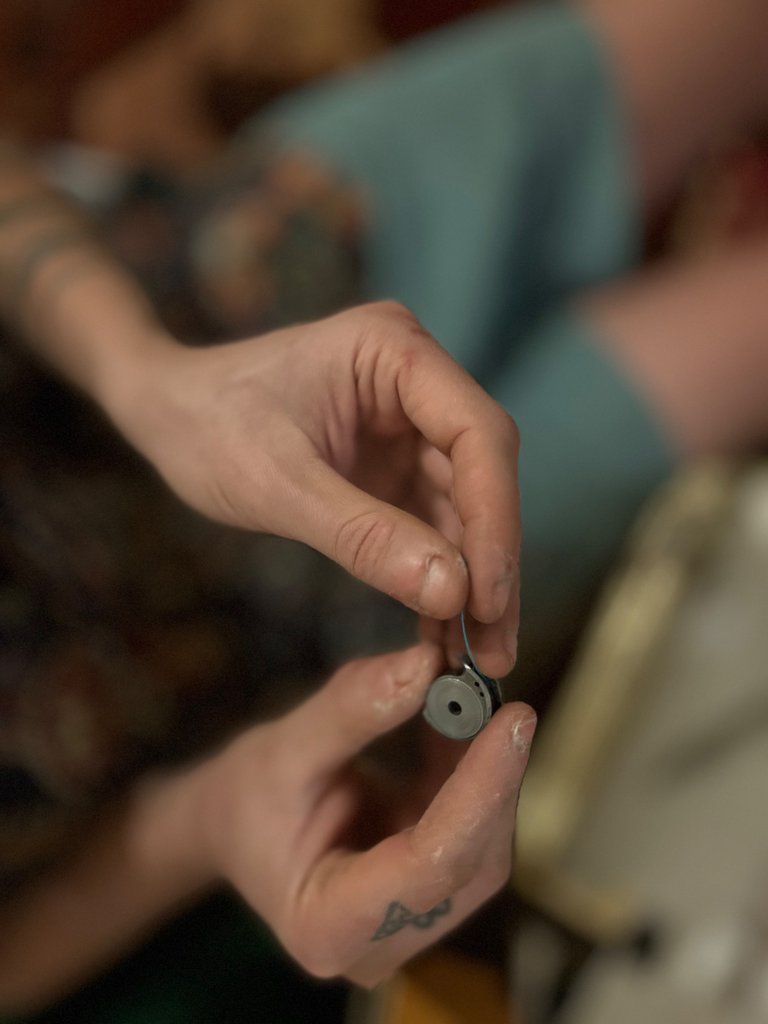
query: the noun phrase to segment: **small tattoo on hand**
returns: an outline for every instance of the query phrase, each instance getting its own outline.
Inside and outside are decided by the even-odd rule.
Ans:
[[[383,922],[370,940],[375,941],[391,936],[408,925],[421,929],[430,928],[438,918],[448,913],[451,908],[451,899],[447,898],[430,910],[421,914],[414,914],[401,903],[395,901],[390,903]]]

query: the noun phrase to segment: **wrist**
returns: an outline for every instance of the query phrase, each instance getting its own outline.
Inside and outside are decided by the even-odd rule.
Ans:
[[[178,775],[147,779],[135,790],[129,829],[129,840],[144,873],[171,886],[180,900],[213,887],[220,880],[207,839],[206,817],[209,805],[208,791],[210,787],[210,762],[206,761]]]
[[[49,253],[44,263],[32,275],[17,311],[17,317],[32,346],[79,388],[83,390],[110,415],[125,388],[133,386],[149,368],[154,355],[177,344],[165,329],[137,285],[98,248],[85,242],[81,247]]]
[[[130,440],[134,440],[134,429],[150,412],[157,396],[163,396],[163,379],[167,371],[171,373],[173,361],[183,353],[183,346],[158,324],[140,323],[110,338],[110,344],[95,347],[85,390],[113,422]]]

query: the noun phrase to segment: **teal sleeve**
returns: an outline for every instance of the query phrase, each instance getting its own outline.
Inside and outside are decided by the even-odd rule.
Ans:
[[[494,397],[515,416],[521,435],[519,464],[523,534],[521,569],[523,602],[521,622],[521,687],[526,691],[531,681],[576,635],[587,607],[619,552],[625,535],[645,500],[673,471],[676,457],[646,405],[619,368],[612,363],[592,328],[574,313],[564,312],[548,316],[530,333],[524,354],[502,366],[489,386]]]
[[[367,199],[371,223],[365,256],[367,296],[395,298],[409,306],[445,347],[476,376],[484,377],[537,319],[566,293],[624,270],[638,254],[636,213],[627,171],[622,119],[606,63],[592,32],[580,15],[560,5],[539,4],[529,8],[508,8],[472,18],[404,46],[377,63],[288,97],[249,125],[243,139],[272,135],[284,145],[305,149],[356,181]]]

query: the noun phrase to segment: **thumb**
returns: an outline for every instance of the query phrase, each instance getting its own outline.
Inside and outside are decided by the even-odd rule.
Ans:
[[[473,741],[459,765],[435,797],[414,828],[390,836],[367,851],[347,857],[333,881],[346,892],[346,900],[337,892],[341,905],[382,907],[394,898],[417,912],[426,911],[472,885],[487,853],[502,842],[511,847],[517,800],[528,760],[529,749],[535,727],[535,714],[524,704],[508,704],[496,714],[485,730]],[[506,879],[506,866],[503,878],[489,877],[481,880],[487,887],[486,898]]]
[[[318,463],[307,488],[312,497],[309,513],[294,536],[327,555],[360,580],[388,594],[420,613],[436,619],[447,619],[457,615],[467,601],[469,585],[467,569],[461,553],[446,537],[420,519],[357,488],[325,463]]]
[[[379,736],[395,728],[416,714],[423,704],[427,689],[442,667],[442,654],[437,646],[423,643],[401,651],[350,662],[337,671],[325,685],[284,720],[293,748],[302,751],[310,776],[329,774],[341,767]]]
[[[359,984],[371,986],[391,974],[393,969],[456,925],[501,887],[508,878],[517,797],[524,773],[535,722],[532,711],[523,704],[502,707],[484,732],[473,741],[453,775],[448,779],[415,828],[392,834],[365,852],[332,851],[316,866],[303,891],[304,908],[311,908],[302,925],[314,948],[323,945],[319,935],[327,933],[328,921],[339,922],[339,907],[351,908],[344,921],[345,940],[337,942],[337,958],[323,974],[344,973]],[[323,923],[323,933],[317,930],[318,921]]]

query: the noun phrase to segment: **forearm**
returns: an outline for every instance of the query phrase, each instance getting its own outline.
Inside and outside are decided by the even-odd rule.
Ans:
[[[126,384],[145,356],[157,346],[171,343],[139,287],[98,242],[85,217],[63,197],[57,194],[20,155],[8,149],[0,151],[0,318],[19,332],[39,355],[108,410],[117,397],[113,392]]]
[[[202,789],[205,784],[206,765],[177,776],[140,785],[126,803],[103,818],[82,848],[65,863],[25,891],[18,901],[0,910],[0,1014],[32,1014],[67,994],[115,961],[158,924],[214,884],[214,875],[203,852],[200,830]]]

